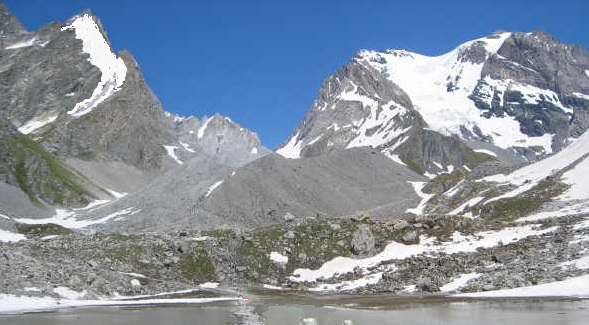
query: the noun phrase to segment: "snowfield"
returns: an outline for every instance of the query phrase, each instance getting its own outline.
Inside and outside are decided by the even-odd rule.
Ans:
[[[560,296],[589,298],[589,274],[577,277],[571,278],[561,281],[526,287],[515,288],[511,289],[481,292],[457,294],[456,297],[471,297],[475,298],[496,297],[555,297]]]
[[[229,297],[207,298],[179,298],[171,299],[155,298],[132,300],[118,300],[114,299],[108,300],[87,300],[65,299],[59,299],[48,297],[29,297],[0,294],[0,314],[12,314],[36,311],[48,311],[67,308],[84,307],[126,306],[140,306],[170,304],[201,304],[225,301],[236,301],[241,298]]]
[[[56,214],[52,217],[39,219],[27,218],[18,218],[14,221],[27,224],[43,224],[52,223],[71,229],[81,229],[92,225],[104,223],[111,220],[119,220],[125,216],[132,216],[141,211],[140,210],[132,207],[120,210],[98,219],[78,219],[76,212],[82,210],[91,209],[87,206],[86,208],[69,210],[59,209],[56,210]],[[98,201],[104,203],[106,201]],[[97,205],[93,205],[94,208]]]
[[[495,54],[511,33],[501,33],[491,37],[482,38],[464,43],[448,53],[438,56],[426,56],[403,50],[390,50],[382,52],[364,50],[359,54],[360,60],[367,63],[386,74],[390,79],[408,94],[415,107],[426,121],[432,130],[445,134],[461,134],[461,126],[471,130],[476,126],[486,135],[492,136],[494,144],[505,149],[514,146],[527,146],[538,145],[543,147],[547,153],[551,153],[552,136],[530,137],[521,132],[519,123],[512,117],[500,117],[483,118],[480,111],[469,97],[482,77],[481,73],[484,63],[475,64],[461,60],[461,54],[476,42],[482,44],[487,52],[487,58]],[[537,103],[540,99],[540,94],[565,111],[569,111],[551,91],[528,86],[509,81],[498,81],[486,77],[484,90],[490,95],[494,89],[503,92],[508,89],[521,91],[527,103]],[[448,91],[448,80],[453,83],[452,90]]]

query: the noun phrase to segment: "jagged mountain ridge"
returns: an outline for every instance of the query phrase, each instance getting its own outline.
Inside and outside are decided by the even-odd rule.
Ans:
[[[474,152],[464,148],[458,156],[442,150],[432,151],[427,149],[432,136],[436,138],[457,136],[474,149],[479,149],[477,143],[492,144],[495,152],[506,152],[530,160],[534,160],[557,151],[587,129],[587,98],[589,77],[586,52],[577,46],[564,45],[543,33],[500,33],[465,43],[446,54],[430,57],[403,50],[374,51],[362,50],[350,61],[325,81],[314,104],[290,139],[277,150],[284,156],[292,158],[316,155],[338,148],[373,146],[392,158],[420,167],[425,172],[436,173],[468,163]],[[429,136],[414,138],[411,133],[431,129]],[[415,146],[424,148],[420,153],[406,154]],[[484,157],[471,160],[470,168]],[[561,71],[555,67],[567,67]]]
[[[137,62],[129,51],[113,53],[103,25],[90,11],[86,11],[64,23],[52,23],[34,32],[27,32],[14,16],[1,3],[0,12],[3,46],[0,50],[0,117],[11,125],[4,125],[3,136],[10,133],[6,127],[21,138],[30,139],[43,156],[75,174],[80,174],[93,189],[83,189],[79,195],[66,200],[56,200],[41,191],[31,192],[32,198],[48,205],[81,206],[95,199],[113,198],[111,190],[119,192],[135,191],[167,171],[178,167],[177,156],[185,161],[205,153],[216,163],[224,166],[237,167],[270,152],[261,144],[257,135],[230,120],[217,115],[201,122],[196,117],[182,118],[166,113],[144,79]],[[32,174],[27,166],[22,171],[29,188],[37,188],[46,182],[52,183],[56,178],[50,173]],[[6,156],[9,161],[2,170],[2,180],[24,191],[23,182],[16,181],[13,159]],[[92,50],[85,42],[100,44]],[[4,152],[16,150],[11,145]],[[208,121],[209,127],[201,127]]]

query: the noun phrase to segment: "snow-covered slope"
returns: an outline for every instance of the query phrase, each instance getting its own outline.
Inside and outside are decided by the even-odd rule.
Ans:
[[[84,115],[88,113],[114,93],[120,90],[124,82],[127,71],[124,61],[112,53],[109,45],[100,31],[96,23],[90,15],[87,14],[74,18],[71,24],[62,28],[62,30],[67,30],[71,29],[75,30],[77,38],[83,41],[83,51],[90,56],[89,61],[101,70],[101,79],[91,97],[77,104],[68,114],[77,117]]]
[[[370,146],[377,148],[392,158],[399,156],[406,162],[404,143],[409,141],[406,146],[416,144],[411,138],[418,129],[430,130],[444,136],[458,136],[477,149],[476,143],[485,142],[486,149],[495,148],[529,160],[535,160],[561,149],[572,139],[583,133],[589,126],[585,117],[589,108],[589,78],[582,73],[589,67],[589,56],[579,47],[562,44],[542,33],[515,33],[499,32],[489,36],[466,42],[449,52],[438,56],[428,56],[404,50],[371,51],[361,50],[351,61],[326,80],[314,104],[300,126],[277,152],[288,158],[310,156],[339,148]],[[441,157],[432,161],[445,167],[450,164]],[[422,161],[422,167],[429,172],[432,167]]]
[[[486,59],[496,53],[510,33],[502,33],[496,35],[467,42],[447,53],[439,56],[427,56],[403,50],[393,50],[385,52],[363,51],[359,53],[359,58],[386,74],[390,80],[403,89],[410,97],[416,110],[420,113],[430,127],[434,130],[448,134],[460,134],[460,126],[470,126],[478,123],[482,118],[473,103],[468,97],[473,91],[481,77],[481,72]]]

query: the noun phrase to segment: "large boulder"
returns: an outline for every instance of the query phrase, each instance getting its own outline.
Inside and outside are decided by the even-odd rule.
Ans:
[[[370,252],[374,249],[375,243],[375,239],[373,234],[369,226],[365,224],[360,224],[357,228],[353,235],[352,242],[352,250],[353,254],[358,255],[366,254]]]

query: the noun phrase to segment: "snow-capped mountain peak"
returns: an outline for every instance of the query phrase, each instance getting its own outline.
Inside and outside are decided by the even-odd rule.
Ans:
[[[387,75],[387,77],[407,93],[411,99],[415,108],[423,117],[431,129],[447,134],[459,134],[461,125],[467,125],[476,121],[480,113],[468,96],[472,93],[481,77],[482,68],[485,62],[490,56],[495,54],[511,33],[501,33],[467,42],[447,53],[437,56],[429,56],[403,51],[396,51],[390,50],[385,52],[365,51],[357,59],[369,64]]]
[[[580,135],[589,126],[585,118],[589,91],[589,82],[584,73],[589,67],[589,58],[581,48],[558,43],[555,39],[541,32],[525,33],[496,32],[492,35],[463,43],[450,52],[436,56],[428,56],[405,50],[390,50],[382,51],[362,50],[348,63],[325,81],[317,99],[298,130],[277,152],[288,158],[313,155],[337,148],[348,148],[358,146],[372,146],[393,158],[398,148],[419,129],[432,131],[447,137],[458,136],[464,140],[486,142],[500,150],[507,150],[518,156],[532,160],[559,150],[569,142],[569,138]],[[432,161],[442,165],[446,164],[441,161]]]

